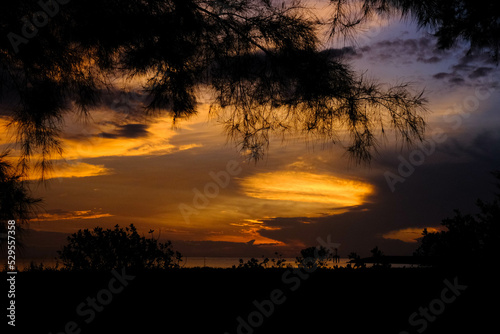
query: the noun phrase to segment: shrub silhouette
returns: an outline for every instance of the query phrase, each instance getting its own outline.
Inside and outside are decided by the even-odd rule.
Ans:
[[[370,251],[372,253],[372,257],[374,261],[373,266],[375,268],[389,268],[392,266],[384,260],[384,253],[376,246]]]
[[[237,267],[233,265],[233,268],[244,269],[253,269],[251,270],[260,269],[264,269],[268,263],[269,259],[265,259],[261,262],[260,263],[258,259],[252,257],[251,259],[246,262],[244,262],[244,260],[240,258],[239,260],[239,264]]]
[[[262,260],[260,263],[258,259],[252,257],[251,259],[246,262],[240,258],[238,266],[233,265],[232,268],[243,269],[250,269],[254,270],[254,269],[277,268],[285,268],[286,264],[285,263],[287,260],[283,258],[283,255],[275,251],[276,258],[271,258],[262,256]]]
[[[318,247],[320,248],[314,247],[309,247],[301,250],[301,256],[296,258],[296,262],[299,267],[313,268],[318,267],[322,268],[326,268],[329,260],[333,258],[333,254],[329,250],[322,246]]]
[[[348,256],[350,263],[347,264],[347,268],[352,268],[356,269],[361,268],[366,268],[366,264],[362,261],[361,260],[361,256],[355,252],[351,252]]]
[[[181,254],[172,250],[170,240],[163,244],[152,238],[146,238],[139,235],[135,226],[132,224],[124,229],[116,225],[113,230],[96,227],[91,231],[87,229],[79,231],[68,237],[68,244],[63,247],[62,251],[58,251],[59,256],[65,268],[71,270],[102,270],[107,271],[117,268],[130,268],[136,270],[178,268],[178,262],[181,261]]]

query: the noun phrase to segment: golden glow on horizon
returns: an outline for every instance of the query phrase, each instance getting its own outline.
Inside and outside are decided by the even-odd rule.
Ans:
[[[367,196],[373,193],[373,187],[369,184],[359,181],[344,179],[324,174],[316,174],[307,172],[287,171],[276,171],[278,172],[260,173],[240,180],[240,183],[244,190],[245,195],[255,198],[277,201],[288,201],[306,203],[317,203],[326,205],[330,208],[335,208],[360,205],[364,202]]]
[[[398,240],[409,243],[415,243],[418,241],[417,239],[421,238],[424,228],[406,228],[404,229],[392,231],[382,235],[383,239],[389,239]],[[441,232],[442,229],[434,227],[427,227],[427,231],[430,233]]]

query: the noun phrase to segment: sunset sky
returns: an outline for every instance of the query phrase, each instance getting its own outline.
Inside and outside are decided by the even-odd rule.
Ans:
[[[495,187],[491,171],[500,169],[500,121],[498,85],[499,67],[486,55],[467,55],[465,48],[459,46],[447,51],[436,50],[434,38],[425,31],[418,31],[413,23],[394,21],[373,23],[352,45],[332,41],[325,44],[325,48],[344,48],[346,59],[358,73],[388,84],[412,81],[415,92],[424,89],[428,102],[426,141],[422,149],[402,147],[390,133],[381,144],[370,165],[359,165],[349,160],[341,143],[335,145],[301,135],[272,138],[266,155],[258,162],[250,161],[227,137],[221,124],[209,112],[209,96],[200,91],[198,114],[188,119],[180,119],[174,125],[168,116],[142,117],[133,112],[141,107],[140,81],[116,80],[116,86],[128,92],[113,96],[86,121],[73,114],[66,115],[63,139],[65,151],[46,183],[33,183],[32,188],[35,196],[43,198],[43,209],[38,218],[29,225],[30,232],[26,237],[26,256],[54,256],[69,234],[83,228],[125,226],[134,223],[145,236],[151,228],[163,240],[172,240],[174,248],[189,256],[258,256],[276,251],[294,257],[301,248],[317,245],[317,237],[340,243],[339,254],[344,257],[353,250],[365,256],[376,245],[386,254],[410,255],[417,246],[416,240],[425,226],[432,231],[440,228],[441,219],[452,216],[455,209],[474,214],[476,198],[492,200]],[[12,131],[2,131],[0,149],[13,146]],[[413,172],[398,166],[404,161],[415,163]],[[389,175],[403,177],[405,181],[388,184]],[[0,116],[0,125],[4,129],[8,121],[7,116]],[[315,6],[321,14],[323,1]],[[398,175],[402,171],[411,175]]]

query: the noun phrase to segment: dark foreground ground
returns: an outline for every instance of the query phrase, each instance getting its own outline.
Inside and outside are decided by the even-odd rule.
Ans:
[[[36,272],[21,272],[16,275],[16,326],[14,331],[9,325],[7,333],[189,333],[362,333],[484,333],[498,330],[500,286],[498,275],[491,271],[474,271],[431,269],[404,269],[349,271],[315,271],[309,274],[285,269],[256,271],[203,269],[184,269],[177,271],[132,273],[118,269],[116,273]],[[2,273],[2,296],[7,295],[6,274]],[[9,319],[2,315],[2,322],[6,323]]]

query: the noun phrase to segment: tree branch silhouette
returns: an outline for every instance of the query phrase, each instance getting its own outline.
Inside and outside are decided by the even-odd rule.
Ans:
[[[7,224],[9,220],[16,220],[15,224],[17,235],[22,237],[17,240],[18,247],[23,247],[22,239],[23,225],[27,224],[36,214],[40,203],[41,199],[32,197],[25,181],[21,181],[21,175],[15,173],[14,168],[7,160],[9,152],[0,153],[0,235],[6,235],[7,231]],[[0,249],[3,249],[3,242],[4,238],[0,238]]]
[[[316,33],[321,24],[298,0],[288,4],[278,4],[264,0],[165,0],[157,1],[75,0],[59,9],[45,26],[38,28],[35,35],[14,47],[9,39],[0,39],[1,85],[0,100],[11,115],[11,126],[16,129],[21,155],[19,165],[24,172],[33,164],[44,176],[55,155],[63,154],[62,139],[65,114],[78,112],[85,117],[102,104],[106,92],[113,89],[112,77],[146,78],[143,90],[150,95],[142,111],[146,114],[168,113],[174,121],[198,113],[196,90],[200,87],[209,88],[213,96],[211,110],[226,127],[228,134],[241,149],[257,159],[264,155],[271,134],[301,131],[335,142],[343,141],[339,133],[348,132],[347,152],[357,161],[369,161],[377,145],[376,130],[392,127],[408,143],[422,139],[425,123],[422,114],[425,110],[425,100],[420,92],[413,93],[405,83],[386,89],[357,75],[340,57],[323,50]],[[37,3],[24,1],[0,3],[0,35],[6,36],[11,32],[27,32],[22,23],[28,24],[41,9]],[[35,156],[39,157],[35,163],[30,160]]]

